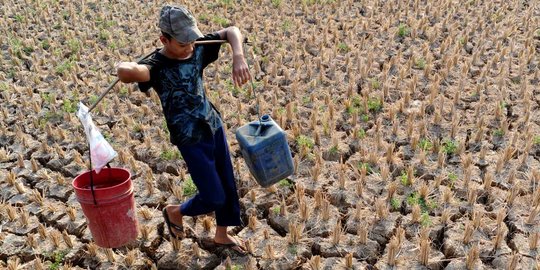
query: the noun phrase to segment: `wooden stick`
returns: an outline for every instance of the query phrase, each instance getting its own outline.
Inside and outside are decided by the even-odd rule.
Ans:
[[[228,43],[228,40],[204,40],[200,41],[195,41],[194,43],[195,45],[212,44],[219,44]]]

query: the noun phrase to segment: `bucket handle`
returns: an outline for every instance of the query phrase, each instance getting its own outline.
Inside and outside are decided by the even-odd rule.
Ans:
[[[89,174],[90,172],[90,187],[93,199],[94,205],[97,205],[97,201],[95,196],[94,187],[93,174],[93,170],[91,156],[91,149],[90,144],[88,149],[89,155],[90,162],[89,165],[90,169]],[[111,167],[109,163],[107,163],[106,166],[109,170],[109,179],[111,179],[112,178]]]

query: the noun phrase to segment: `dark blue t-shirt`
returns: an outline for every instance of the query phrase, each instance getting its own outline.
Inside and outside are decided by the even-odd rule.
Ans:
[[[192,57],[184,60],[171,59],[160,53],[159,48],[153,56],[140,62],[140,64],[148,65],[150,72],[150,81],[138,83],[141,91],[145,92],[152,88],[158,93],[170,134],[171,143],[180,146],[198,142],[209,128],[213,135],[222,124],[220,117],[217,111],[206,97],[203,82],[203,70],[209,64],[217,60],[221,44],[206,44],[204,45],[196,45]],[[221,38],[218,33],[206,34],[201,40],[217,40]]]

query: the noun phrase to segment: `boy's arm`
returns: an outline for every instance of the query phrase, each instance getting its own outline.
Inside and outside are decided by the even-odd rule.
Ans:
[[[246,83],[251,77],[245,58],[243,51],[242,42],[243,38],[241,32],[236,26],[233,26],[220,30],[217,32],[220,36],[220,38],[228,41],[231,46],[233,53],[233,80],[236,86],[240,86]]]
[[[149,66],[138,64],[135,62],[121,62],[117,67],[117,75],[120,81],[125,83],[140,82],[146,82],[150,80],[150,71],[148,67]]]

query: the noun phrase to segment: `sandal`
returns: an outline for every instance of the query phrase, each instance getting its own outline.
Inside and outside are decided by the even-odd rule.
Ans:
[[[183,225],[178,225],[171,222],[170,223],[169,217],[165,206],[165,208],[163,208],[162,212],[164,219],[169,231],[170,236],[176,239],[181,239],[185,237],[185,234]],[[173,227],[176,230],[181,232],[180,235],[175,234],[172,230]]]
[[[228,250],[232,251],[241,256],[245,256],[248,255],[248,252],[243,244],[241,245],[236,242],[237,241],[239,241],[235,238],[232,238],[236,241],[232,243],[225,243],[227,244],[222,243],[218,243],[214,241],[215,246],[223,252],[226,250]]]

